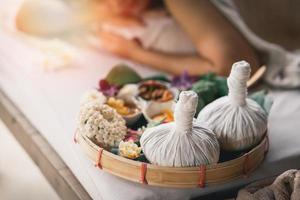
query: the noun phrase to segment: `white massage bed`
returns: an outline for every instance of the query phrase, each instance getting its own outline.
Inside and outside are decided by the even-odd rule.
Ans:
[[[97,87],[98,80],[104,76],[114,64],[125,61],[100,51],[81,49],[78,57],[71,67],[55,72],[45,72],[37,63],[37,59],[40,55],[38,51],[27,43],[0,30],[0,88],[41,134],[54,149],[69,168],[92,199],[117,200],[122,199],[126,200],[155,199],[176,199],[180,200],[189,199],[238,187],[253,181],[273,176],[292,168],[300,168],[300,91],[272,91],[271,94],[274,98],[274,104],[270,114],[269,125],[270,148],[266,158],[262,165],[246,179],[240,179],[224,185],[203,188],[185,189],[159,188],[130,182],[116,177],[100,170],[82,153],[78,145],[74,144],[72,139],[76,124],[76,118],[81,94],[89,88]],[[145,67],[134,65],[136,70],[143,75],[149,75],[155,72]]]

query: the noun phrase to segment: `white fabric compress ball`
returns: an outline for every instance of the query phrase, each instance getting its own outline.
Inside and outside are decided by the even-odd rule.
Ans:
[[[193,117],[197,108],[198,97],[196,93],[192,91],[185,91],[180,94],[179,100],[176,105],[174,115],[175,121],[170,123],[163,124],[155,127],[146,129],[140,140],[142,149],[146,157],[151,163],[163,166],[187,167],[190,166],[198,166],[202,164],[209,164],[218,162],[220,150],[218,142],[214,133],[195,121]]]
[[[112,147],[117,147],[124,138],[127,132],[127,128],[125,124],[125,120],[112,108],[105,104],[101,104],[96,101],[92,101],[92,102],[85,104],[81,106],[78,118],[78,130],[81,134],[85,135],[91,139],[95,141],[103,147],[107,148]]]
[[[222,97],[207,105],[198,115],[197,121],[201,123],[205,122],[209,124],[211,128],[217,136],[222,149],[230,151],[245,150],[259,143],[267,129],[267,114],[258,103],[251,99],[247,98],[247,88],[246,83],[249,78],[251,70],[249,63],[241,61],[233,64],[230,75],[228,79],[228,84],[229,92],[228,96]]]

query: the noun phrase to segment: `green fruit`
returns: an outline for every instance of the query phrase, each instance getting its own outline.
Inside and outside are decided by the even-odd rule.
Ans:
[[[122,86],[126,84],[133,83],[137,83],[141,81],[142,79],[138,73],[131,68],[124,64],[119,64],[115,66],[114,66],[105,78],[108,83],[111,84],[119,86]]]

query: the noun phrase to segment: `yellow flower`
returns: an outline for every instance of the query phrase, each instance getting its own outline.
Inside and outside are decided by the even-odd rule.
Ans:
[[[121,157],[131,158],[129,159],[134,159],[139,157],[141,153],[141,147],[137,147],[139,146],[132,141],[126,141],[128,142],[121,141],[119,145],[119,155],[123,156]]]

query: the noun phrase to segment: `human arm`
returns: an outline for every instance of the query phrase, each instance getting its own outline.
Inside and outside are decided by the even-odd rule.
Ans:
[[[178,74],[182,73],[183,69],[187,70],[191,74],[196,75],[203,74],[209,72],[213,72],[217,73],[211,67],[210,61],[201,58],[197,55],[172,54],[149,50],[144,48],[136,41],[132,40],[128,40],[122,37],[115,34],[109,33],[102,33],[101,36],[102,46],[106,49],[113,53],[118,55],[135,61],[144,64],[148,65],[159,70],[165,71],[174,74]]]
[[[254,51],[243,36],[230,24],[210,2],[206,0],[166,0],[167,7],[178,22],[187,33],[193,41],[197,49],[197,55],[189,55],[166,53],[144,49],[135,41],[130,41],[116,35],[107,33],[102,34],[102,38],[104,47],[114,53],[127,58],[152,67],[175,74],[181,73],[184,68],[190,73],[197,75],[203,74],[209,72],[213,72],[222,75],[228,75],[232,63],[241,60],[247,60],[251,65],[254,73],[259,65],[258,59]]]
[[[246,60],[251,64],[253,73],[259,66],[259,60],[254,50],[242,35],[217,9],[210,1],[206,0],[165,0],[166,5],[172,15],[191,38],[196,46],[199,56],[205,58],[210,61],[212,68],[220,74],[228,74],[232,63],[241,60]]]

